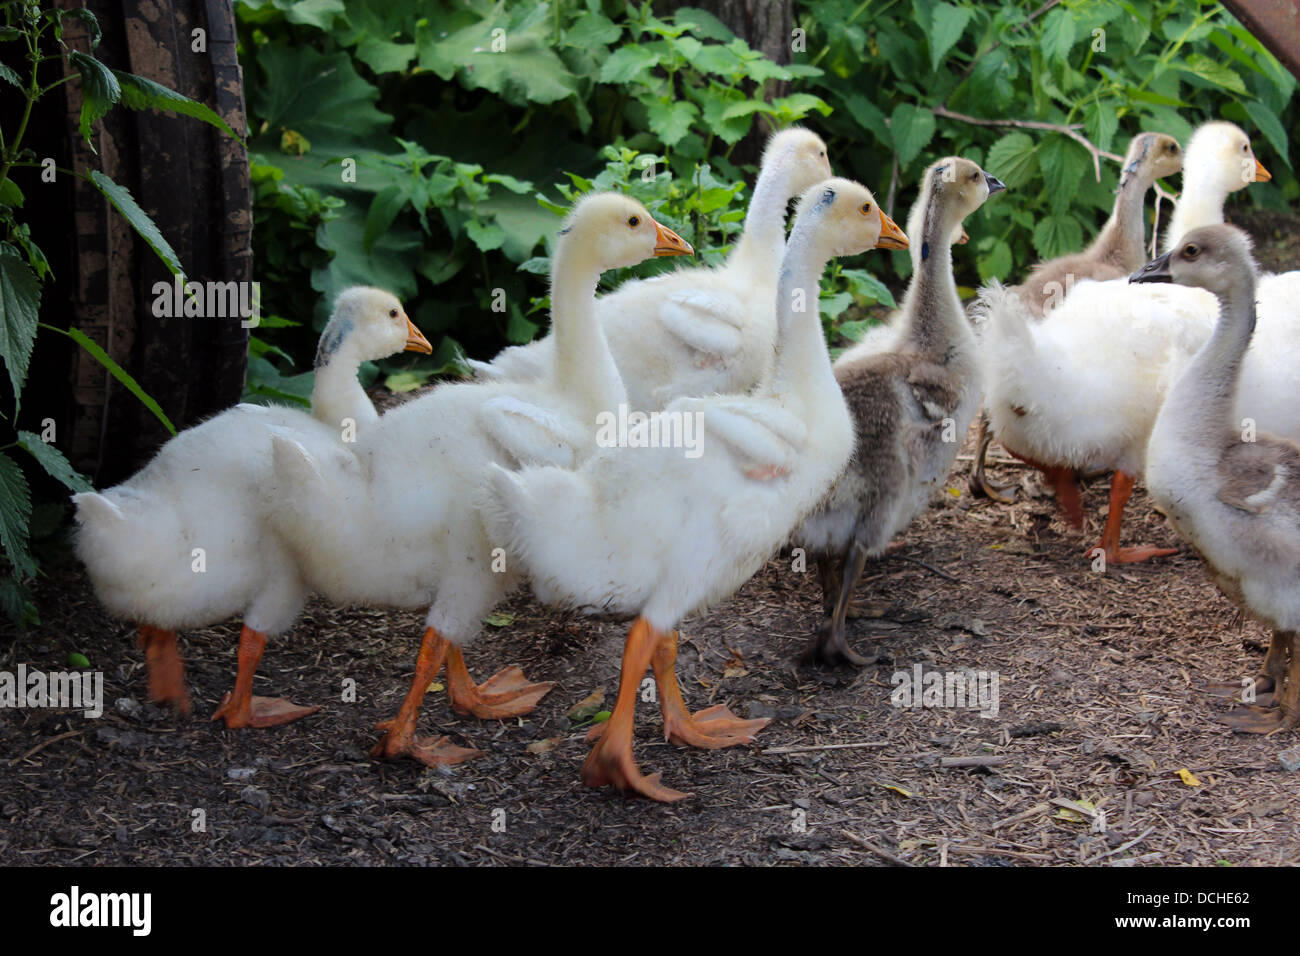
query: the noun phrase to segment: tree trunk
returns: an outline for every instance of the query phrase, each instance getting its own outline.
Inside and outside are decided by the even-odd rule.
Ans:
[[[228,407],[242,394],[248,336],[238,318],[171,318],[155,316],[153,286],[173,279],[165,266],[93,186],[78,181],[74,188],[75,219],[72,315],[64,317],[98,343],[152,395],[178,428]],[[72,163],[80,170],[97,168],[130,191],[172,246],[191,281],[249,282],[252,276],[250,187],[246,149],[241,143],[197,119],[152,111],[133,112],[117,106],[97,127],[95,156],[75,131],[81,103],[78,82],[65,84]],[[146,77],[212,107],[235,131],[246,132],[242,77],[236,57],[233,6],[226,0],[89,0],[104,34],[95,54],[108,65]],[[61,443],[76,465],[106,484],[132,471],[168,436],[160,422],[92,357],[80,349],[72,360],[75,400],[70,443]],[[90,38],[81,21],[67,20],[64,35],[71,46],[88,52]],[[81,6],[80,0],[58,0],[65,7]]]
[[[793,0],[657,0],[655,10],[665,16],[684,6],[700,8],[714,15],[753,49],[759,51],[779,65],[790,64],[793,21]],[[763,144],[772,127],[765,117],[761,117],[748,136],[738,144],[732,155],[739,163],[756,163],[761,155]],[[768,85],[767,95],[770,99],[788,94],[788,83],[778,81]]]

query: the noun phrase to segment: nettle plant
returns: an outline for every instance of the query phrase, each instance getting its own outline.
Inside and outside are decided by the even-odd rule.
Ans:
[[[822,73],[818,66],[777,66],[706,12],[683,7],[668,19],[653,16],[650,5],[594,0],[561,3],[505,4],[474,0],[458,3],[324,4],[302,0],[242,0],[237,9],[252,125],[254,163],[282,170],[281,190],[306,186],[343,201],[334,217],[317,228],[317,246],[330,257],[298,270],[300,282],[321,292],[315,312],[304,311],[301,299],[263,297],[269,311],[304,322],[304,329],[273,333],[283,352],[309,359],[313,346],[301,332],[322,328],[331,294],[357,281],[386,287],[400,296],[425,334],[443,337],[432,360],[403,357],[380,363],[390,387],[405,388],[449,367],[462,348],[486,356],[506,344],[525,343],[541,333],[547,299],[535,295],[559,214],[579,195],[593,188],[630,192],[690,240],[706,263],[724,258],[743,221],[754,170],[732,162],[734,148],[761,122],[773,128],[824,117],[831,107],[811,92],[772,96],[774,83],[801,83]],[[846,276],[827,288],[836,307],[847,293],[861,303],[890,299],[882,287]],[[260,226],[253,237],[259,262],[273,242]],[[284,214],[259,200],[259,211],[272,221]],[[630,272],[640,276],[665,266],[657,262]],[[297,367],[277,357],[283,374]]]
[[[92,49],[99,44],[100,30],[94,15],[86,9],[65,10],[32,2],[5,3],[0,33],[0,81],[18,89],[24,106],[14,122],[0,121],[0,350],[14,398],[13,410],[0,409],[0,417],[15,423],[38,331],[69,337],[96,358],[174,434],[174,428],[155,401],[94,342],[76,328],[64,330],[38,321],[43,283],[52,276],[48,259],[32,240],[26,217],[29,198],[12,178],[14,169],[37,169],[41,185],[56,182],[59,176],[74,176],[94,186],[183,283],[185,276],[174,250],[128,190],[100,171],[64,169],[23,145],[35,104],[69,80],[80,81],[82,101],[78,131],[93,149],[93,125],[117,105],[132,109],[162,109],[203,120],[233,136],[237,135],[208,107],[143,77],[110,68],[90,54],[70,48],[64,40],[64,23],[75,19],[89,28]],[[41,434],[16,428],[16,439],[0,447],[0,613],[19,624],[35,623],[37,613],[26,586],[40,571],[31,546],[33,530],[56,528],[64,506],[58,505],[45,514],[35,509],[23,464],[34,464],[71,491],[90,491],[90,484],[54,445],[54,421],[46,418]]]
[[[1113,203],[1119,159],[1130,137],[1145,129],[1168,133],[1185,144],[1196,124],[1225,117],[1246,129],[1276,180],[1255,186],[1239,200],[1279,208],[1300,198],[1300,186],[1292,169],[1286,128],[1295,121],[1294,78],[1214,0],[1002,0],[995,2],[799,0],[795,21],[806,33],[806,48],[794,57],[823,71],[810,85],[834,110],[825,122],[833,163],[901,205],[912,198],[917,177],[926,164],[945,154],[961,154],[981,163],[1015,190],[1016,201],[988,206],[969,227],[977,274],[965,276],[968,282],[1013,278],[1037,260],[1079,250],[1094,235]],[[899,276],[910,275],[910,258],[901,252],[892,257]]]

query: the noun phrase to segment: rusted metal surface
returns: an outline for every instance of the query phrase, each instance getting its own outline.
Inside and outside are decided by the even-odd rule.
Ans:
[[[1296,77],[1300,79],[1300,0],[1223,0],[1225,6],[1241,23],[1254,36],[1277,57],[1280,62]]]

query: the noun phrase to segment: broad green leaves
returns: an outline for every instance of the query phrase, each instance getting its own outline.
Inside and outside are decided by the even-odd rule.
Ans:
[[[962,36],[974,13],[971,8],[954,6],[948,3],[942,2],[935,4],[931,12],[931,26],[929,32],[931,71],[936,70],[946,54]]]
[[[47,473],[73,492],[85,492],[92,491],[93,487],[87,479],[73,468],[65,456],[52,444],[45,442],[37,435],[29,431],[18,430],[18,445],[30,453]]]
[[[13,567],[14,578],[23,579],[33,576],[36,572],[36,565],[29,552],[28,545],[28,532],[32,511],[29,487],[17,463],[8,454],[0,453],[0,546]]]
[[[1024,132],[1012,132],[1004,135],[990,147],[984,165],[986,170],[1002,180],[1009,187],[1016,188],[1025,185],[1036,172],[1036,155],[1037,147],[1033,138]]]
[[[922,149],[929,144],[936,131],[935,115],[928,109],[904,103],[896,107],[890,119],[890,128],[898,161],[901,166],[906,167],[917,157]]]
[[[266,124],[266,134],[278,142],[283,130],[292,130],[309,139],[313,150],[322,157],[355,156],[363,143],[370,149],[386,149],[392,116],[375,108],[380,91],[359,76],[348,53],[323,54],[309,47],[273,46],[260,52],[256,62],[265,79],[251,85],[250,106],[260,121]]]

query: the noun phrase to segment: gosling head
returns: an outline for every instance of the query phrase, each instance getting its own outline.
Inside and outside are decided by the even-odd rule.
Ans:
[[[1183,169],[1183,152],[1177,140],[1167,134],[1152,132],[1143,132],[1134,137],[1125,156],[1120,183],[1121,188],[1135,175],[1145,182],[1153,182],[1179,172]]]
[[[1249,138],[1240,128],[1229,122],[1215,121],[1203,125],[1196,130],[1188,144],[1184,166],[1185,172],[1184,181],[1187,188],[1196,188],[1202,183],[1225,193],[1239,190],[1254,182],[1263,182],[1272,179],[1271,175],[1255,156]]]
[[[890,217],[884,213],[869,190],[857,182],[840,178],[831,178],[810,187],[802,194],[796,211],[795,228],[801,232],[810,228],[814,230],[815,240],[832,256],[852,255],[874,248],[907,249],[908,238]]]
[[[1202,288],[1222,297],[1244,281],[1252,281],[1256,269],[1251,254],[1251,242],[1248,236],[1236,227],[1221,224],[1201,227],[1189,231],[1180,238],[1171,251],[1149,262],[1130,276],[1130,282],[1169,282]]]
[[[961,157],[949,156],[932,163],[923,174],[920,195],[909,216],[908,230],[914,240],[922,239],[920,260],[927,258],[928,243],[924,241],[926,228],[925,219],[929,216],[937,216],[931,225],[935,228],[948,230],[954,243],[959,243],[965,233],[961,223],[968,215],[978,209],[989,196],[1008,188],[1000,180],[984,171],[977,163]],[[913,262],[919,259],[914,251]]]
[[[762,166],[766,167],[773,163],[778,163],[788,171],[788,199],[801,195],[810,187],[832,177],[832,172],[825,143],[817,134],[800,127],[793,127],[776,133],[769,139],[763,155]]]
[[[625,195],[609,192],[588,194],[575,205],[559,234],[562,242],[575,244],[594,259],[602,271],[634,265],[649,258],[693,254],[693,247],[672,230],[658,223],[640,202]]]
[[[360,361],[375,361],[402,351],[433,352],[430,343],[408,317],[398,299],[383,289],[357,286],[346,289],[336,299],[332,315],[321,336],[315,363],[317,368],[327,365],[345,344]]]

